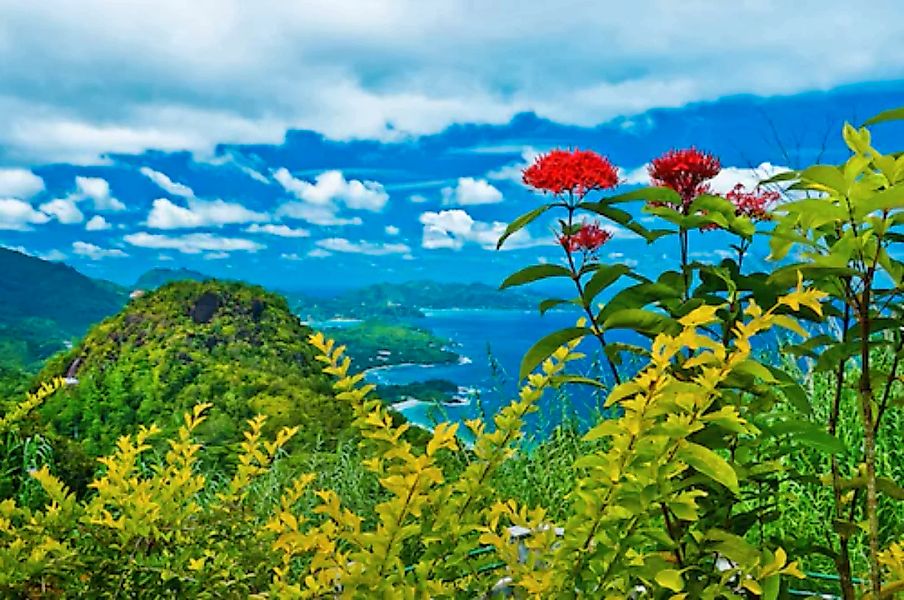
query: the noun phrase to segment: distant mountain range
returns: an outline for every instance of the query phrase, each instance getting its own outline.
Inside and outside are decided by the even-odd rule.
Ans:
[[[487,309],[511,309],[526,310],[535,308],[539,298],[517,290],[503,290],[481,283],[442,283],[431,281],[413,281],[404,283],[391,283],[377,284],[346,292],[331,298],[317,298],[301,294],[288,294],[293,308],[301,317],[310,321],[319,321],[340,318],[363,319],[391,319],[424,317],[422,309],[449,309],[464,308]]]
[[[0,247],[0,367],[10,366],[32,370],[40,365],[45,359],[81,338],[91,326],[118,312],[128,303],[130,292],[137,290],[149,292],[175,281],[212,281],[213,277],[188,269],[153,269],[145,273],[129,289],[107,281],[93,279],[62,263],[51,262]],[[335,318],[392,321],[423,317],[423,309],[474,308],[499,309],[530,309],[536,306],[537,298],[516,290],[501,291],[491,286],[477,283],[467,284],[415,281],[404,283],[378,284],[342,293],[332,298],[321,298],[295,293],[286,294],[293,311],[307,321],[321,321]]]

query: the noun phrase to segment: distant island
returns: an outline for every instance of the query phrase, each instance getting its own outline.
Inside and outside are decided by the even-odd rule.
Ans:
[[[430,365],[457,362],[460,356],[447,347],[449,342],[438,337],[427,330],[410,325],[377,321],[366,321],[349,326],[323,329],[325,335],[348,347],[347,352],[356,370],[360,370],[404,364],[421,364]]]
[[[538,297],[516,290],[503,290],[481,283],[442,283],[431,281],[412,281],[404,283],[389,283],[377,284],[346,292],[330,298],[318,298],[304,294],[292,293],[287,294],[294,309],[305,320],[311,322],[326,321],[335,319],[386,320],[392,321],[424,317],[423,310],[468,308],[477,309],[500,309],[527,310],[536,306]]]

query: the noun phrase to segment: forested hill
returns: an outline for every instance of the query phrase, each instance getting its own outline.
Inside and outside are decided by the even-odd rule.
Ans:
[[[109,451],[118,436],[134,431],[138,424],[158,423],[165,431],[176,428],[183,412],[199,402],[214,404],[200,434],[202,441],[224,447],[240,440],[247,419],[259,413],[269,416],[269,428],[297,424],[301,429],[294,442],[301,445],[332,444],[351,423],[348,405],[334,401],[329,383],[307,340],[311,331],[292,314],[285,300],[258,287],[238,283],[185,281],[171,283],[142,297],[136,298],[121,312],[94,327],[77,347],[48,361],[40,380],[64,375],[79,381],[48,400],[40,410],[41,420],[61,439],[76,440],[77,452],[87,457]]]
[[[17,364],[21,366],[29,366],[64,348],[64,341],[81,336],[91,325],[120,310],[127,300],[127,292],[114,284],[89,278],[67,265],[43,260],[12,250],[0,248],[0,365]]]
[[[412,281],[404,283],[381,283],[346,292],[331,298],[315,298],[299,294],[292,294],[293,308],[304,318],[312,320],[323,320],[333,318],[355,318],[364,319],[424,316],[420,309],[454,309],[461,308],[529,310],[535,308],[538,299],[532,295],[515,290],[503,290],[481,283],[443,283],[432,281]]]

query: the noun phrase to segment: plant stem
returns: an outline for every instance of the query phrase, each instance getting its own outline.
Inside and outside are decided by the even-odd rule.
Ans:
[[[866,510],[868,525],[869,559],[870,567],[870,585],[873,597],[879,598],[881,591],[881,575],[878,558],[879,546],[878,503],[876,484],[876,431],[873,410],[873,397],[870,366],[870,333],[871,329],[870,316],[871,290],[871,272],[865,278],[859,317],[860,326],[861,374],[859,387],[864,429],[864,446],[867,486]]]
[[[690,292],[690,275],[688,263],[689,261],[689,233],[686,229],[682,227],[679,232],[681,269],[684,283],[684,288],[683,297],[686,302],[689,298]]]
[[[839,531],[839,554],[835,559],[836,567],[844,600],[853,600],[855,596],[852,577],[849,544],[849,536],[845,533]],[[847,360],[843,358],[838,361],[835,377],[835,392],[833,405],[829,416],[828,431],[829,435],[836,435],[838,422],[840,418],[841,402],[844,386]],[[842,511],[843,505],[842,500],[841,477],[837,456],[833,454],[831,458],[831,468],[835,518],[839,521],[843,519]],[[850,328],[851,308],[846,302],[842,324],[841,341],[846,339]]]
[[[621,379],[617,369],[612,359],[606,351],[607,345],[603,332],[599,327],[597,323],[588,299],[585,298],[584,291],[584,287],[581,281],[581,276],[580,272],[577,268],[572,251],[568,248],[563,246],[566,255],[571,276],[575,284],[581,303],[583,309],[589,320],[591,330],[600,343],[605,357],[616,385],[621,384]],[[569,204],[568,207],[568,219],[567,224],[569,232],[573,226],[574,206]]]

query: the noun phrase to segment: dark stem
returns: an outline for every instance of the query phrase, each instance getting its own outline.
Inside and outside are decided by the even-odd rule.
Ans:
[[[690,274],[688,265],[689,259],[689,250],[688,231],[682,227],[679,232],[681,269],[684,282],[684,292],[683,296],[685,301],[689,300],[690,290]]]
[[[866,513],[868,525],[870,576],[870,587],[874,598],[879,598],[881,591],[881,575],[878,558],[879,544],[878,502],[876,480],[876,422],[873,411],[873,396],[870,366],[870,333],[871,329],[870,308],[871,300],[872,270],[865,277],[860,311],[858,316],[860,326],[861,374],[859,387],[864,429],[864,448],[867,484]]]
[[[844,600],[851,600],[855,598],[852,576],[848,534],[839,531],[839,553],[835,560],[841,589]],[[833,406],[829,416],[828,431],[829,435],[836,435],[841,409],[841,402],[845,381],[846,359],[842,358],[838,363],[835,375],[835,390]],[[843,505],[841,482],[841,476],[837,456],[833,454],[831,458],[831,467],[835,518],[840,521],[843,519],[842,511]],[[850,305],[846,303],[842,323],[842,342],[846,339],[850,327],[851,309]]]
[[[599,327],[590,304],[589,299],[585,298],[584,291],[584,287],[581,281],[581,275],[576,265],[572,251],[568,247],[563,246],[567,258],[569,269],[580,299],[582,307],[589,320],[590,327],[593,334],[598,340],[600,344],[616,385],[621,384],[621,378],[618,372],[617,368],[612,359],[606,351],[607,345],[603,331]],[[574,210],[574,205],[568,205],[568,234],[570,235],[573,224]]]

